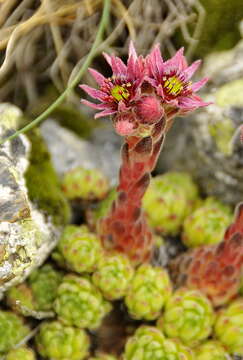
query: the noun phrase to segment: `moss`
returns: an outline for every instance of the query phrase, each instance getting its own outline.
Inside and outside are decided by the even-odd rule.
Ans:
[[[70,209],[67,201],[62,193],[57,175],[52,165],[49,153],[38,129],[35,129],[27,133],[27,135],[32,144],[32,148],[30,156],[30,165],[25,175],[30,200],[34,203],[48,215],[52,215],[53,221],[56,225],[64,225],[68,223],[70,216]]]

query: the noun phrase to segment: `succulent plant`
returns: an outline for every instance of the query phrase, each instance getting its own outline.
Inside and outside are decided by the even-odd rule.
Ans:
[[[4,353],[9,351],[22,340],[25,338],[30,331],[30,328],[26,325],[21,317],[12,312],[0,310],[0,354]]]
[[[168,337],[177,338],[186,345],[195,346],[201,341],[207,338],[211,334],[215,318],[215,315],[211,304],[207,297],[197,290],[190,290],[182,288],[176,291],[168,301],[165,306],[165,311],[161,318],[158,320],[157,325]]]
[[[90,341],[88,336],[84,330],[69,326],[67,326],[58,321],[53,321],[51,322],[45,322],[41,323],[39,331],[35,338],[37,349],[40,355],[46,358],[54,360],[80,360],[84,359],[88,356],[89,350]]]
[[[98,270],[93,274],[92,278],[93,282],[101,291],[105,298],[109,300],[115,300],[123,297],[126,293],[129,284],[134,274],[134,269],[130,261],[126,255],[122,254],[106,254],[103,258],[99,263]]]
[[[196,358],[196,360],[231,360],[230,356],[226,351],[224,347],[220,342],[212,340],[207,341],[196,348],[194,349]]]
[[[178,341],[166,338],[160,330],[154,327],[146,326],[142,326],[137,329],[135,333],[127,342],[125,346],[125,351],[122,360],[162,360],[194,360],[193,352],[188,348],[178,342]]]
[[[198,190],[196,186],[193,182],[189,174],[176,172],[170,172],[152,178],[150,185],[143,199],[143,206],[148,218],[149,224],[158,231],[164,234],[176,235],[180,229],[186,216],[187,216],[192,212],[199,200],[198,195]]]
[[[36,360],[36,357],[34,352],[32,349],[25,346],[21,346],[21,347],[14,349],[11,350],[6,356],[5,360]]]
[[[69,269],[78,273],[88,272],[92,272],[96,270],[103,253],[101,243],[97,236],[89,231],[88,227],[84,225],[80,226],[71,225],[67,225],[64,230],[58,245],[57,251],[53,253],[53,258],[61,265]]]
[[[212,198],[208,198],[201,207],[197,209],[185,219],[183,226],[183,231],[182,240],[185,245],[189,247],[196,247],[202,245],[206,245],[219,243],[222,239],[224,235],[226,229],[232,220],[232,213],[229,207]]]
[[[111,309],[111,304],[103,299],[103,297],[99,290],[94,286],[88,278],[72,275],[66,275],[58,289],[58,294],[54,306],[59,318],[64,324],[76,326],[82,328],[95,329],[99,327],[103,318]]]
[[[106,195],[109,189],[109,184],[108,180],[103,173],[96,169],[87,169],[80,167],[76,167],[65,174],[62,183],[62,188],[67,198],[70,199],[80,198],[86,200],[103,199]]]
[[[171,295],[172,291],[172,287],[167,271],[159,267],[154,267],[148,264],[143,264],[137,269],[133,278],[130,283],[125,300],[129,313],[134,319],[138,319],[153,320],[159,316],[162,309],[168,299]]]
[[[243,298],[241,297],[232,302],[228,307],[220,311],[216,320],[215,327],[215,335],[220,342],[224,345],[229,353],[235,355],[243,356]]]
[[[205,245],[182,254],[171,263],[171,273],[177,286],[185,285],[190,288],[198,289],[208,296],[215,306],[219,306],[227,304],[230,300],[235,298],[239,292],[242,285],[242,266],[243,260],[242,256],[243,250],[243,202],[237,206],[235,214],[235,220],[227,229],[224,236],[223,241],[218,244],[212,245]]]
[[[35,269],[25,283],[15,286],[9,289],[7,293],[7,301],[10,306],[14,308],[14,310],[24,315],[29,315],[33,312],[38,311],[50,311],[53,307],[53,303],[56,297],[57,289],[60,284],[62,280],[63,274],[59,271],[55,270],[51,264],[44,264],[41,268]]]

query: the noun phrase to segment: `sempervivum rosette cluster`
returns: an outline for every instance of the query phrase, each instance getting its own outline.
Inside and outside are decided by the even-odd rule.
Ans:
[[[56,300],[54,304],[55,310],[59,318],[64,324],[76,326],[82,328],[95,329],[99,327],[104,317],[111,309],[111,304],[104,300],[100,292],[91,282],[88,278],[78,276],[70,274],[65,276],[61,285],[59,286]]]
[[[121,360],[160,360],[164,359],[167,360],[171,359],[176,360],[193,360],[194,358],[193,352],[188,348],[173,339],[167,339],[160,330],[154,327],[150,326],[141,326],[129,340],[126,344],[125,348],[125,352]]]
[[[36,357],[34,351],[30,348],[25,347],[27,346],[21,346],[21,347],[14,349],[11,350],[6,356],[5,360],[36,360]]]
[[[215,335],[226,348],[229,352],[231,354],[243,356],[243,298],[241,297],[231,303],[227,308],[220,311],[216,321],[215,328]]]
[[[164,314],[158,321],[158,326],[164,331],[166,335],[173,338],[177,338],[185,344],[189,346],[195,346],[201,341],[207,338],[211,333],[215,317],[211,303],[202,293],[196,290],[180,289],[170,298],[166,304]]]
[[[209,105],[194,93],[208,80],[203,79],[196,83],[192,84],[190,79],[200,64],[199,60],[188,66],[183,53],[183,49],[179,50],[170,60],[164,62],[157,45],[146,58],[137,55],[132,42],[129,48],[127,66],[117,56],[104,55],[113,72],[112,77],[106,78],[95,70],[90,68],[91,74],[99,85],[99,89],[94,89],[86,85],[81,85],[82,89],[92,97],[99,100],[98,105],[82,99],[83,103],[101,111],[96,117],[111,115],[116,132],[120,135],[125,137],[125,143],[122,148],[122,164],[119,176],[118,196],[114,201],[109,214],[99,222],[99,234],[106,248],[126,253],[134,263],[138,264],[151,258],[154,240],[141,209],[141,201],[150,181],[150,174],[156,164],[163,142],[166,133],[172,124],[172,120],[175,115],[182,115],[202,106]]]
[[[90,341],[88,336],[83,329],[79,329],[71,326],[67,326],[58,321],[53,321],[51,322],[43,322],[40,326],[39,331],[35,338],[37,349],[39,354],[45,358],[56,360],[82,360],[87,358],[89,351]]]
[[[137,269],[133,278],[131,281],[125,298],[125,302],[128,308],[129,314],[135,319],[139,319],[152,320],[157,319],[159,315],[166,302],[171,295],[172,291],[172,285],[169,277],[166,270],[159,267],[154,267],[148,264],[143,264]]]

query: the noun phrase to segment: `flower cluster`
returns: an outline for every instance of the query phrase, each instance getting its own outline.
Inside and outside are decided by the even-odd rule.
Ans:
[[[99,85],[98,90],[85,85],[79,86],[92,97],[101,101],[97,104],[83,99],[82,103],[101,111],[95,115],[96,118],[105,116],[112,115],[116,131],[119,135],[126,136],[136,134],[137,130],[141,124],[156,124],[164,115],[166,118],[176,115],[174,114],[183,115],[199,107],[208,105],[208,103],[203,102],[201,98],[195,94],[209,79],[205,78],[193,84],[190,79],[199,66],[201,61],[196,61],[189,67],[183,54],[183,48],[178,51],[170,60],[164,62],[157,44],[147,57],[137,56],[133,43],[131,42],[129,48],[129,53],[127,65],[119,58],[113,55],[103,54],[111,68],[113,73],[111,77],[107,78],[93,69],[89,69],[91,74]]]

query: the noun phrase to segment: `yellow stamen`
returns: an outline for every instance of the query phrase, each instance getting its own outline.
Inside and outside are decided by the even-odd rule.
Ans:
[[[125,99],[125,100],[129,98],[130,93],[129,92],[126,88],[126,85],[115,85],[111,90],[111,94],[115,100],[116,99],[118,101]]]
[[[169,94],[174,95],[179,95],[183,89],[183,83],[180,79],[175,76],[171,76],[173,77],[169,77],[164,83],[164,86]]]

